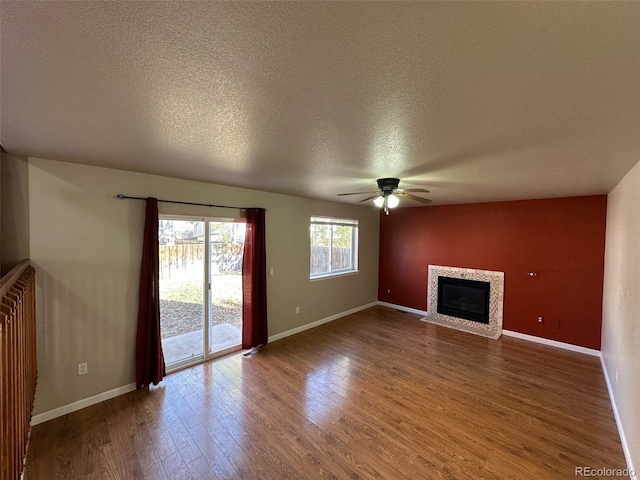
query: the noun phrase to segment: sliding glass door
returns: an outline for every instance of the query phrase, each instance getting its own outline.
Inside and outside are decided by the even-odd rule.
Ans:
[[[165,362],[169,371],[239,349],[241,344],[242,320],[242,258],[244,242],[245,223],[234,219],[197,219],[174,217],[161,217],[159,224],[159,242],[160,306],[161,332]]]
[[[165,363],[168,365],[203,357],[204,343],[203,331],[205,326],[204,317],[205,308],[204,271],[205,261],[204,222],[195,220],[165,219],[161,217],[159,221],[159,276],[161,333]]]
[[[242,343],[242,265],[246,223],[223,221],[213,221],[209,223],[210,239],[210,263],[209,272],[210,284],[209,347],[209,353],[214,354],[228,351],[235,348]]]

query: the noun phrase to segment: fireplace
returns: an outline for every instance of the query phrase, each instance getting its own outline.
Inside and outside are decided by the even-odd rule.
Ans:
[[[504,288],[504,272],[445,266],[429,265],[428,270],[427,297],[427,314],[423,320],[432,323],[497,340],[502,335]]]
[[[485,324],[489,324],[490,284],[489,282],[439,276],[438,281],[437,311],[438,313],[469,320]]]

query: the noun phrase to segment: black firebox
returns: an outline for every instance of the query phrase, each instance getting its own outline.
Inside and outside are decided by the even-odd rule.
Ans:
[[[443,314],[478,322],[480,323],[489,324],[490,284],[489,282],[478,281],[438,276],[438,285],[437,312]]]

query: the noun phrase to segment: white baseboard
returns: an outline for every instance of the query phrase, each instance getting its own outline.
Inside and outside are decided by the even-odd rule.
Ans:
[[[633,472],[637,475],[639,471],[635,470],[629,447],[617,408],[613,391],[604,360],[601,351],[566,343],[508,330],[502,330],[503,335],[559,348],[598,357],[600,358],[601,364],[605,379],[611,404],[625,457],[628,471]],[[426,315],[426,312],[411,308],[380,301],[377,301],[378,305],[384,306],[407,312]],[[634,480],[638,477],[629,477]]]
[[[622,423],[619,414],[616,403],[611,381],[610,381],[604,358],[601,354],[600,359],[602,368],[611,404],[619,434],[628,469],[631,472],[639,473],[634,467],[633,461]],[[635,480],[638,477],[629,477]]]
[[[417,315],[425,316],[427,315],[427,311],[425,311],[413,308],[395,304],[390,303],[381,301],[377,301],[377,305],[395,309],[398,310],[410,313],[419,314]]]
[[[614,415],[622,446],[629,473],[634,471],[636,476],[638,472],[635,469],[626,437],[618,411],[611,383],[608,374],[604,358],[601,351],[547,339],[512,331],[503,330],[504,335],[525,340],[573,351],[593,356],[599,357],[607,388],[609,397]],[[630,476],[634,480],[638,477]]]
[[[503,335],[521,339],[551,346],[581,353],[593,356],[600,357],[601,355],[599,350],[592,349],[575,345],[517,332],[506,330],[502,330]],[[425,316],[429,313],[426,311],[404,306],[381,301],[377,301],[377,305],[383,306],[394,309]]]
[[[31,420],[31,425],[34,426],[76,411],[96,404],[104,401],[130,392],[136,389],[136,383],[132,383],[127,385],[110,390],[72,403],[43,413],[33,416]]]
[[[616,423],[618,428],[625,457],[627,462],[627,466],[630,471],[635,471],[629,448],[618,412],[613,392],[604,361],[600,351],[565,343],[507,330],[502,330],[504,335],[590,355],[600,357],[603,371]],[[135,390],[137,384],[131,383],[55,409],[33,416],[31,422],[32,427],[45,422]],[[268,341],[273,342],[363,310],[378,305],[424,316],[428,312],[408,307],[380,301],[375,301],[325,318],[269,337]]]
[[[593,356],[600,357],[601,355],[599,350],[592,349],[575,345],[557,341],[513,331],[506,330],[502,330],[503,335],[534,342],[581,353]],[[420,315],[426,316],[429,312],[404,306],[381,301],[377,301],[378,305]]]
[[[136,390],[136,384],[132,383],[127,385],[110,390],[43,413],[33,416],[31,420],[31,425],[34,426],[70,413],[130,392]],[[371,302],[371,303],[313,322],[282,333],[271,336],[268,340],[272,342],[306,330],[371,307],[376,306],[379,302]]]
[[[360,306],[319,320],[290,330],[268,337],[268,342],[270,343],[281,339],[304,331],[321,325],[343,317],[372,307],[377,305],[380,302],[371,302],[371,303]]]
[[[584,354],[598,357],[602,356],[599,350],[592,349],[562,342],[557,341],[535,336],[507,330],[502,330],[503,335],[525,340],[546,345],[551,346]]]

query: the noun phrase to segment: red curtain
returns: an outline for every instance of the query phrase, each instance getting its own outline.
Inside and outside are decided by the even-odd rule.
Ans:
[[[147,198],[142,259],[139,294],[139,306],[136,345],[136,382],[138,390],[152,384],[157,385],[166,374],[161,340],[160,327],[159,282],[158,212],[158,203],[156,198]]]
[[[268,338],[267,327],[266,269],[265,215],[265,210],[258,208],[248,208],[247,213],[247,222],[242,271],[243,293],[243,319],[242,348],[250,348],[267,343]]]

